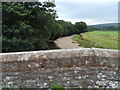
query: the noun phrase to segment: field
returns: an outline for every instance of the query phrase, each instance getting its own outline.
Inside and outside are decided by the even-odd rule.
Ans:
[[[91,31],[93,32],[89,32],[83,33],[79,35],[74,35],[72,39],[76,41],[77,41],[77,43],[81,46],[85,46],[83,47],[89,48],[93,47],[97,48],[112,49],[119,49],[120,51],[120,48],[118,48],[118,32],[116,31]]]

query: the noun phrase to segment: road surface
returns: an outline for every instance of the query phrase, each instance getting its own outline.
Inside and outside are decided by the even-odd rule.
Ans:
[[[83,48],[83,46],[79,46],[79,44],[78,44],[74,41],[72,40],[72,36],[68,36],[66,37],[58,38],[58,39],[54,41],[56,45],[62,49],[70,49],[79,48]]]

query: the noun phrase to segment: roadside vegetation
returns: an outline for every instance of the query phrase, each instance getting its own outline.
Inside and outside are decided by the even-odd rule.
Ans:
[[[49,49],[49,42],[54,40],[60,37],[71,35],[75,33],[77,34],[82,33],[87,31],[87,26],[85,22],[77,22],[74,24],[70,23],[72,22],[67,22],[63,20],[56,20],[57,16],[58,18],[56,10],[53,8],[56,6],[54,2],[2,2],[2,36],[1,35],[2,39],[2,52],[12,52],[37,50],[45,50]]]
[[[118,36],[118,32],[116,31],[92,31],[90,32],[82,33],[79,35],[74,35],[72,39],[76,41],[77,41],[77,43],[81,46],[85,46],[83,47],[89,48],[93,47],[97,48],[112,49],[119,49],[120,51],[120,48],[118,48],[118,39],[119,41]]]

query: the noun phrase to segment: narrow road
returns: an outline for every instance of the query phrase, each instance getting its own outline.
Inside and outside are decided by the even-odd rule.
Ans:
[[[56,45],[62,49],[70,49],[79,48],[83,48],[83,46],[79,46],[79,44],[78,44],[74,41],[72,40],[72,36],[68,36],[66,37],[58,38],[58,39],[54,41]]]

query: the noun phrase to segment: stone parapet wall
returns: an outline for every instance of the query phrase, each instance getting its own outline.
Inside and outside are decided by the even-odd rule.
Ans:
[[[57,84],[65,87],[82,88],[90,88],[103,87],[114,88],[118,88],[119,86],[118,65],[119,67],[118,58],[120,57],[118,54],[118,50],[103,49],[93,48],[81,48],[79,49],[63,49],[57,50],[37,51],[24,52],[8,53],[1,53],[0,56],[0,62],[2,66],[2,82],[0,82],[3,87],[8,86],[18,88],[50,88],[52,82],[49,80],[51,80]]]

